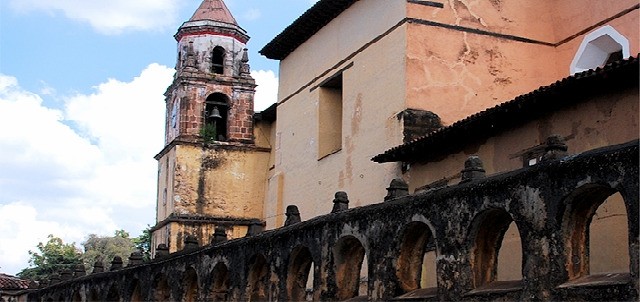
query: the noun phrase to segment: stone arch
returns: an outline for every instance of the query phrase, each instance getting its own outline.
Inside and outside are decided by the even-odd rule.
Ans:
[[[420,284],[425,284],[422,279],[423,274],[422,270],[425,266],[425,254],[428,252],[436,253],[436,245],[432,230],[426,223],[419,221],[412,221],[405,226],[401,236],[396,272],[403,294],[424,287]],[[435,257],[433,257],[433,263],[429,263],[432,269],[435,269]],[[435,276],[435,270],[427,273]]]
[[[80,302],[82,301],[82,297],[80,293],[80,291],[76,290],[73,294],[72,301],[76,302]]]
[[[498,208],[492,208],[481,212],[475,217],[471,225],[470,233],[470,262],[472,270],[472,284],[476,288],[498,280],[499,253],[503,244],[503,240],[505,235],[512,225],[518,230],[519,229],[511,216],[506,210]],[[509,266],[519,270],[521,275],[522,267],[522,244],[519,240],[517,247],[517,251],[510,252],[520,254],[520,263]],[[519,232],[516,232],[519,238]]]
[[[101,299],[99,294],[96,289],[91,289],[90,292],[88,299],[88,301],[92,301],[91,302],[95,301],[99,301],[103,300]]]
[[[249,301],[266,301],[268,298],[268,294],[269,288],[268,284],[269,270],[267,261],[264,255],[260,254],[257,254],[250,258],[249,265],[249,270],[247,276],[247,296]]]
[[[111,285],[107,293],[106,300],[104,301],[113,302],[119,302],[120,300],[119,288],[118,287],[115,283]]]
[[[204,119],[205,128],[201,134],[213,136],[205,139],[219,141],[226,141],[228,137],[228,122],[230,102],[230,98],[226,95],[222,93],[217,92],[209,95],[205,100]],[[215,128],[215,134],[207,134],[213,131]]]
[[[198,301],[199,290],[198,281],[198,276],[196,271],[193,267],[189,267],[183,274],[183,297],[182,301],[187,302],[193,302]]]
[[[337,285],[337,291],[336,295],[339,300],[345,300],[354,297],[358,295],[360,273],[365,255],[365,249],[361,242],[355,237],[350,234],[339,239],[333,248],[333,257],[336,281]]]
[[[610,250],[613,254],[607,256],[611,263],[609,267],[616,271],[629,271],[629,251],[628,234],[629,234],[627,209],[622,196],[618,191],[606,185],[592,184],[586,184],[577,189],[565,198],[565,208],[562,223],[562,232],[565,246],[566,264],[567,273],[570,280],[591,274],[591,249],[594,244],[593,238],[599,237],[599,248],[614,248]],[[610,224],[605,227],[604,234],[593,228],[598,227],[600,223]],[[599,262],[600,268],[595,272],[604,272],[603,265]],[[592,231],[598,232],[592,235]]]
[[[308,280],[310,275],[314,280],[312,268],[314,263],[309,247],[301,246],[297,246],[292,251],[289,258],[289,262],[287,272],[287,291],[288,299],[292,301],[304,301],[307,297]],[[312,287],[313,290],[313,283],[311,283]]]
[[[153,294],[152,296],[154,301],[171,301],[171,289],[166,275],[161,273],[156,276],[153,283]]]
[[[227,267],[224,263],[220,262],[221,263],[216,264],[212,272],[212,279],[213,279],[211,291],[211,301],[227,301],[229,298],[229,271]]]
[[[612,60],[612,56],[617,56],[613,59],[622,59],[630,56],[629,41],[612,27],[608,25],[599,28],[592,32],[586,35],[578,49],[570,66],[570,74],[574,74],[580,72],[590,69],[594,69],[602,66]]]
[[[131,295],[129,300],[132,302],[140,302],[145,300],[141,293],[140,285],[140,281],[136,278],[131,283]]]
[[[216,46],[212,51],[212,58],[211,60],[212,72],[216,74],[224,74],[224,64],[226,55],[226,51],[223,47],[219,46]]]

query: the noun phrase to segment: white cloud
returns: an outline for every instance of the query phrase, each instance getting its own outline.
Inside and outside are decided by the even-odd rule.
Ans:
[[[258,9],[253,8],[251,9],[250,9],[243,14],[244,19],[248,20],[249,21],[254,21],[260,18],[262,15],[261,11]]]
[[[40,10],[55,14],[60,11],[68,18],[87,22],[99,32],[107,34],[118,34],[125,30],[151,30],[164,29],[173,25],[177,17],[180,4],[180,0],[120,0],[98,1],[76,0],[10,0],[11,7],[19,11],[27,11]]]
[[[112,234],[115,229],[123,228],[135,235],[147,224],[154,224],[157,164],[153,157],[163,146],[164,92],[172,79],[173,69],[152,63],[129,83],[111,79],[96,87],[94,93],[89,95],[75,95],[65,100],[65,107],[61,109],[45,108],[41,96],[22,89],[14,77],[0,75],[0,178],[0,250],[0,265],[5,272],[14,273],[27,266],[28,250],[34,249],[37,242],[46,240],[46,235],[51,233],[62,238],[67,242],[80,242],[88,233]]]
[[[256,92],[254,99],[254,107],[255,111],[261,111],[267,108],[271,105],[277,101],[278,89],[278,78],[273,71],[269,70],[251,70],[251,75],[255,80],[257,85]]]

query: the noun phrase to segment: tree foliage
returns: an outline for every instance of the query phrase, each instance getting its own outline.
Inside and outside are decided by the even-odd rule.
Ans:
[[[82,244],[84,248],[84,254],[82,254],[82,259],[88,271],[91,271],[93,266],[96,261],[102,261],[106,270],[110,268],[110,263],[115,256],[120,256],[123,260],[125,266],[131,253],[137,250],[133,239],[129,238],[129,234],[123,230],[116,230],[113,237],[102,237],[95,234],[90,234]]]
[[[30,267],[23,270],[17,275],[22,278],[40,281],[50,278],[53,274],[61,272],[65,270],[72,270],[78,264],[82,263],[81,258],[81,251],[75,247],[74,243],[66,244],[59,238],[49,234],[48,241],[44,244],[41,242],[37,244],[38,251],[29,251],[30,259],[29,261]]]
[[[147,228],[143,230],[142,234],[139,236],[135,238],[133,238],[133,241],[137,249],[141,252],[142,252],[144,261],[146,261],[150,260],[151,242],[151,226],[147,225]]]
[[[129,256],[136,251],[142,251],[144,261],[150,260],[150,254],[151,240],[150,231],[151,227],[148,225],[139,237],[131,238],[129,233],[124,230],[116,230],[113,237],[102,237],[95,234],[90,234],[82,244],[84,249],[84,253],[74,245],[76,243],[65,244],[62,239],[49,234],[47,243],[40,242],[37,246],[38,251],[29,251],[30,258],[29,262],[30,266],[22,270],[18,275],[19,277],[39,281],[48,279],[54,274],[59,274],[65,270],[73,270],[77,264],[84,264],[87,272],[91,272],[96,261],[102,261],[106,270],[110,268],[111,262],[115,256],[119,256],[123,259],[124,265],[127,265]]]

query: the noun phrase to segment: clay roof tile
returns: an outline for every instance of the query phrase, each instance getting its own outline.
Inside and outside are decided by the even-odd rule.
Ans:
[[[238,25],[235,19],[225,4],[223,0],[203,0],[200,6],[196,11],[189,21],[194,21],[209,20]]]

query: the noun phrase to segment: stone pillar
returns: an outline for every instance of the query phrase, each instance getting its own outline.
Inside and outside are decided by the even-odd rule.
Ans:
[[[286,212],[285,214],[287,218],[285,222],[284,226],[288,226],[297,223],[301,222],[300,212],[299,211],[297,206],[295,205],[290,205],[286,207]]]
[[[60,276],[60,280],[63,281],[71,280],[73,276],[73,271],[71,270],[63,270]]]
[[[129,256],[129,260],[128,267],[142,264],[143,262],[143,256],[141,252],[139,251],[135,251]]]
[[[250,65],[248,64],[249,60],[248,55],[248,49],[244,47],[243,52],[240,68],[240,76],[243,77],[250,77]]]
[[[225,228],[218,226],[217,228],[216,226],[214,233],[211,238],[211,242],[209,242],[213,245],[227,241],[227,236]]]
[[[112,261],[111,264],[110,271],[114,271],[117,270],[122,269],[123,265],[123,261],[121,257],[119,256],[115,256]]]
[[[246,235],[246,237],[249,237],[254,236],[264,231],[264,225],[262,222],[258,221],[253,221],[249,226],[248,231]]]
[[[102,261],[96,261],[94,264],[92,274],[95,273],[100,273],[104,272],[104,265]]]
[[[155,255],[155,259],[158,259],[163,258],[169,256],[169,249],[167,245],[165,244],[159,244],[156,249]]]
[[[334,204],[331,213],[335,213],[346,210],[348,209],[348,205],[349,201],[348,198],[347,193],[343,191],[340,191],[335,193],[335,197],[333,201]]]
[[[84,266],[83,264],[79,264],[75,266],[74,271],[74,277],[76,278],[81,277],[86,275],[86,271]]]
[[[475,180],[482,179],[486,177],[486,171],[484,170],[482,161],[477,155],[473,155],[466,160],[464,164],[464,168],[461,172],[461,179],[460,183],[464,183],[469,182]]]
[[[548,161],[553,160],[560,159],[567,156],[568,152],[568,147],[565,140],[562,136],[558,135],[552,135],[547,138],[545,146],[545,152],[542,157],[541,161]]]
[[[190,250],[194,250],[199,248],[199,244],[198,239],[196,236],[191,235],[187,235],[184,240],[184,246],[183,250],[187,251]]]
[[[400,197],[409,195],[408,190],[408,185],[404,180],[400,178],[396,178],[391,181],[389,186],[387,189],[387,194],[384,198],[384,202],[389,201]]]
[[[61,278],[60,277],[57,273],[53,273],[55,274],[51,275],[49,284],[52,285],[57,284],[61,282]]]

